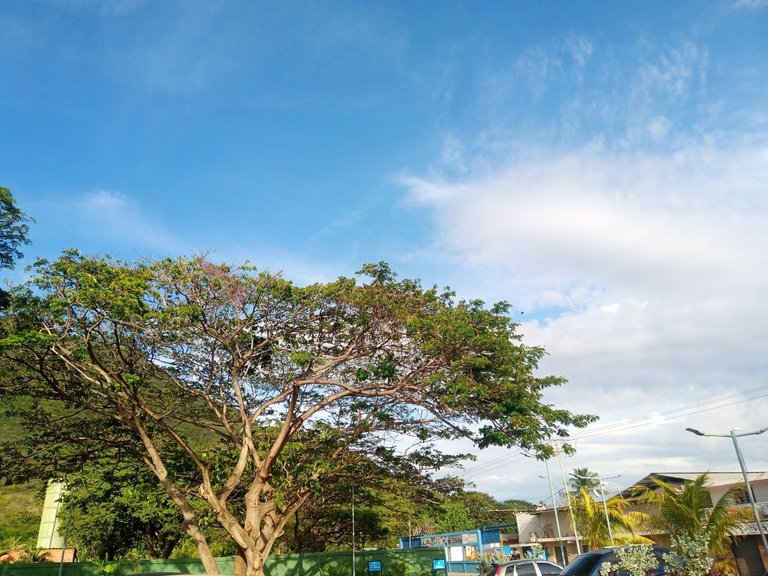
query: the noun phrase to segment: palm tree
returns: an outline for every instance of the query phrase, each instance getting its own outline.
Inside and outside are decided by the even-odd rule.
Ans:
[[[611,531],[615,533],[613,539],[615,544],[640,543],[648,543],[649,540],[635,535],[635,531],[641,526],[642,517],[635,512],[624,512],[629,502],[619,495],[607,499],[604,507],[603,502],[596,501],[586,487],[581,487],[578,494],[571,498],[573,515],[578,532],[590,549],[595,549],[612,544],[606,517],[606,508],[611,527]]]
[[[646,523],[650,528],[666,532],[672,535],[681,534],[689,538],[705,537],[710,552],[716,555],[729,554],[734,532],[749,520],[749,510],[734,508],[734,495],[740,488],[731,489],[713,505],[709,491],[706,487],[707,477],[706,472],[692,481],[686,481],[679,487],[668,483],[658,478],[652,478],[652,485],[637,488],[638,501],[650,504],[658,510],[656,515],[644,515]]]
[[[579,496],[581,488],[586,488],[590,493],[600,489],[600,482],[598,474],[590,471],[587,467],[583,468],[575,468],[572,473],[569,474],[570,477],[568,481],[569,491],[572,495]]]

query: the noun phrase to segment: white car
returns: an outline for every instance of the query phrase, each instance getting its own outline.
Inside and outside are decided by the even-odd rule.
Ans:
[[[561,566],[543,559],[520,559],[505,562],[498,564],[493,564],[491,568],[484,576],[558,576],[562,570]]]

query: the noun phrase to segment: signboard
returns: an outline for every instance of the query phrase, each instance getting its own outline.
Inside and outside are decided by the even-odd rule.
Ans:
[[[432,569],[435,570],[445,570],[446,568],[446,560],[444,559],[434,559],[432,562]]]
[[[382,570],[382,562],[380,561],[368,561],[368,572],[381,572]]]
[[[464,543],[462,534],[454,534],[452,535],[440,535],[423,537],[421,538],[422,546],[431,547],[450,546]]]

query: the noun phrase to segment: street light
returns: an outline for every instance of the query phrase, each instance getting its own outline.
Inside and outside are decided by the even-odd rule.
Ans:
[[[595,473],[592,477],[583,476],[573,473],[571,475],[577,478],[588,480],[593,479],[597,477],[599,484],[600,489],[600,493],[603,505],[609,536],[611,546],[614,546],[614,540],[612,532],[606,500],[603,487],[602,479],[599,474]],[[621,476],[619,475],[606,478],[608,479],[617,478]]]
[[[564,565],[567,564],[567,554],[564,546],[563,541],[559,519],[559,513],[556,502],[548,464],[548,460],[545,460],[545,464],[547,475],[546,477],[548,481],[552,500],[559,545],[561,553],[561,561]]]
[[[571,521],[574,533],[577,551],[577,555],[581,555],[581,550],[578,531],[576,524],[571,501],[569,493],[567,489],[566,480],[562,459],[561,451],[557,449],[557,445],[555,441],[553,441],[553,446],[555,450],[558,460],[562,478],[564,491],[569,511],[571,517]]]
[[[746,433],[736,434],[737,428],[732,429],[729,435],[713,434],[706,434],[696,429],[688,428],[685,430],[699,436],[712,437],[730,437],[732,440],[744,480],[747,494],[749,500],[756,520],[759,533],[763,544],[764,550],[768,551],[768,543],[765,532],[758,511],[747,473],[745,462],[737,441],[738,437],[753,435],[758,435],[768,431],[768,426],[761,429]]]
[[[352,576],[356,576],[356,568],[355,545],[355,486],[356,485],[352,484],[352,493],[351,510],[352,518],[351,516],[352,524],[352,549],[351,553],[352,559]]]

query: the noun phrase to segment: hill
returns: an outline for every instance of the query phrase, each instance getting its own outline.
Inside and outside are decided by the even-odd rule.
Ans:
[[[20,484],[0,485],[0,544],[5,544],[17,542],[34,544],[36,540],[44,501],[44,482],[36,480]],[[32,398],[17,397],[4,399],[2,414],[2,426],[0,426],[0,443],[11,441],[21,437],[24,433],[23,427],[19,421],[5,412],[18,408],[28,408],[34,406]]]

